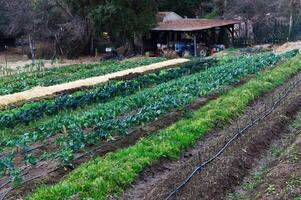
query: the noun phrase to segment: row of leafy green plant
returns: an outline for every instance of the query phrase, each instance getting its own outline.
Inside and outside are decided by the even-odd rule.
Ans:
[[[43,199],[51,200],[58,199],[67,199],[74,195],[81,199],[107,199],[109,195],[115,197],[122,193],[125,187],[133,183],[141,171],[159,161],[163,158],[177,159],[179,154],[194,144],[217,126],[220,127],[227,124],[232,120],[238,118],[245,110],[248,104],[264,93],[272,90],[283,83],[293,75],[301,70],[301,57],[299,56],[295,59],[293,59],[273,69],[260,74],[243,85],[228,92],[217,99],[210,102],[188,117],[163,130],[158,133],[142,139],[136,144],[128,148],[120,150],[114,153],[110,153],[103,157],[98,158],[84,164],[72,172],[61,182],[53,186],[47,187],[45,186],[40,188],[26,199],[34,200]]]
[[[16,126],[14,129],[4,128],[1,131],[2,140],[1,141],[1,146],[14,146],[16,145],[11,143],[13,136],[22,135],[26,131],[31,133],[26,135],[26,140],[28,140],[28,135],[35,140],[51,136],[64,128],[74,127],[87,128],[105,120],[113,119],[124,113],[141,108],[143,106],[148,103],[153,103],[162,98],[170,96],[171,97],[179,95],[181,91],[184,95],[189,94],[193,94],[193,96],[203,96],[214,89],[218,89],[220,86],[227,85],[237,82],[241,76],[244,76],[249,73],[254,73],[261,69],[279,61],[280,57],[273,54],[264,54],[256,56],[246,56],[235,60],[227,64],[208,69],[207,71],[177,79],[173,81],[159,85],[156,87],[140,91],[133,95],[124,97],[118,97],[109,102],[105,103],[94,104],[90,106],[80,108],[73,111],[62,111],[54,116],[45,117],[42,119],[31,122],[28,126],[20,125]],[[22,142],[25,139],[21,138]]]
[[[153,86],[175,79],[179,77],[196,73],[204,69],[207,69],[218,62],[214,59],[195,59],[190,62],[183,64],[176,68],[163,70],[153,73],[140,76],[130,80],[122,81],[111,81],[107,83],[89,91],[84,90],[72,94],[64,95],[48,100],[44,100],[32,103],[27,103],[20,107],[9,109],[0,113],[0,128],[12,128],[19,123],[27,124],[32,121],[46,116],[50,116],[56,114],[61,110],[74,109],[94,103],[103,103],[117,96],[127,96],[145,88]]]
[[[165,61],[167,59],[159,57],[161,58],[146,58],[133,61],[106,61],[101,63],[95,64],[79,64],[56,68],[47,69],[42,73],[37,73],[35,72],[30,74],[26,73],[17,74],[13,76],[5,77],[1,78],[0,83],[0,95],[10,94],[27,90],[37,86],[49,86],[62,83],[91,77],[96,76],[107,74],[118,71],[137,67],[147,65],[154,63]]]
[[[15,67],[15,69],[8,66],[7,63],[4,65],[0,65],[0,75],[1,79],[3,77],[10,76],[18,74],[29,73],[44,73],[46,69],[45,66],[45,64],[43,60],[37,60],[33,63],[24,65],[25,66],[19,66]]]
[[[44,119],[39,123],[35,122],[34,126],[31,131],[24,133],[24,127],[20,128],[19,132],[13,131],[17,137],[14,138],[10,131],[3,135],[1,142],[2,147],[17,147],[23,150],[24,154],[24,159],[26,163],[33,164],[42,159],[56,157],[65,164],[69,164],[73,159],[76,152],[83,150],[90,145],[97,143],[101,139],[103,139],[117,133],[126,135],[128,130],[144,123],[152,121],[157,118],[174,109],[178,109],[191,103],[201,96],[205,96],[211,92],[239,82],[241,78],[249,74],[254,74],[261,70],[278,62],[282,57],[269,53],[255,56],[245,56],[216,67],[210,68],[206,71],[192,75],[187,76],[150,88],[140,91],[133,95],[124,97],[117,97],[113,101],[102,104],[94,105],[84,112],[80,109],[72,113],[68,112],[62,115],[51,118],[44,123]],[[66,133],[61,135],[56,141],[58,152],[46,152],[39,158],[34,158],[34,152],[28,151],[29,145],[36,141],[43,140],[54,135],[65,128]],[[14,152],[7,156],[11,159],[4,159],[6,163],[2,163],[0,171],[10,174],[9,170],[16,174],[17,169],[11,167],[14,156]],[[85,134],[82,130],[93,127],[89,134]]]

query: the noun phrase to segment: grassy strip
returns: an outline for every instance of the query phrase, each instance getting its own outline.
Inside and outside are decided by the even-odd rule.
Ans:
[[[247,181],[242,183],[239,187],[239,189],[234,192],[228,193],[225,200],[248,200],[255,199],[251,197],[257,197],[258,192],[254,193],[256,188],[260,187],[262,188],[266,186],[267,187],[266,192],[267,192],[271,189],[273,189],[275,185],[271,183],[266,180],[267,174],[271,171],[271,167],[283,162],[288,159],[288,163],[290,161],[294,163],[298,157],[296,154],[295,144],[287,144],[287,141],[280,145],[276,144],[271,147],[269,151],[269,158],[265,161],[264,165],[252,173],[251,177],[249,177]],[[301,184],[300,179],[296,174],[291,171],[292,175],[290,179],[286,181],[286,187],[283,187],[283,191],[288,192]],[[290,125],[290,133],[296,137],[300,131],[301,127],[301,112],[299,112],[296,117]],[[283,198],[282,194],[278,194]],[[298,198],[293,199],[297,200]]]
[[[226,124],[232,119],[237,118],[245,109],[249,103],[262,94],[270,91],[283,83],[289,78],[301,69],[301,55],[269,71],[265,72],[252,79],[247,83],[237,88],[230,91],[216,100],[210,102],[204,107],[193,113],[189,119],[185,119],[178,122],[166,129],[161,131],[157,134],[140,140],[136,145],[107,155],[84,164],[77,169],[70,173],[66,179],[55,185],[50,187],[42,187],[32,194],[28,199],[35,199],[39,200],[44,199],[65,199],[74,195],[78,195],[82,199],[90,198],[95,199],[106,199],[108,195],[117,195],[121,193],[125,187],[132,183],[141,171],[164,157],[176,159],[182,151],[192,146],[199,139],[211,130],[218,125]]]

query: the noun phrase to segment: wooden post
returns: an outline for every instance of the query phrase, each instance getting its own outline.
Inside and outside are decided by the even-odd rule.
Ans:
[[[231,35],[232,39],[231,37],[231,44],[233,48],[234,45],[234,40],[235,36],[234,33],[235,35],[234,25],[232,25],[230,29],[232,28]]]
[[[235,35],[234,25],[230,25],[232,26],[228,26],[227,28],[231,34],[231,45],[233,48],[234,42],[234,36],[235,38],[234,33]]]
[[[217,40],[216,42],[216,28],[212,28],[211,30],[211,34],[213,45],[216,44]]]
[[[194,55],[196,58],[197,54],[197,41],[196,32],[194,35]]]
[[[167,47],[169,50],[169,40],[170,40],[169,36],[169,32],[167,32]]]
[[[31,52],[32,58],[32,64],[35,64],[35,52],[33,43],[30,33],[29,36],[29,44]]]

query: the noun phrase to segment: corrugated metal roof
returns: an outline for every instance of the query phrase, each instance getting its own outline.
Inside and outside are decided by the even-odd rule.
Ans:
[[[207,29],[229,25],[241,23],[237,20],[233,20],[215,19],[177,19],[175,20],[167,21],[158,23],[158,24],[159,25],[151,30],[158,31],[194,31]]]

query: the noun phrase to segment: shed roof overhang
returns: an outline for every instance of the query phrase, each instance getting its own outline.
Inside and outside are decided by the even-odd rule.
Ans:
[[[213,28],[218,27],[223,27],[225,26],[238,24],[241,22],[237,20],[212,19],[177,19],[175,20],[167,21],[159,23],[156,27],[151,30],[154,31],[171,31],[184,32],[188,32],[204,30]]]

